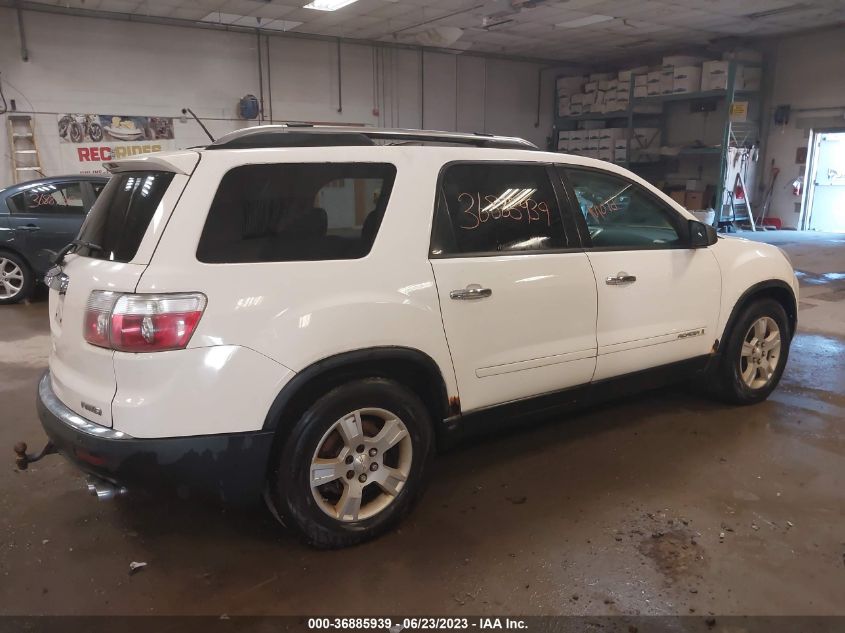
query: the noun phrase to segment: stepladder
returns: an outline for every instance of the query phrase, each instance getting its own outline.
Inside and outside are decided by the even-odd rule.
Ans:
[[[34,122],[31,116],[27,115],[10,113],[7,117],[7,132],[9,141],[12,176],[13,182],[17,183],[44,176],[34,128]]]

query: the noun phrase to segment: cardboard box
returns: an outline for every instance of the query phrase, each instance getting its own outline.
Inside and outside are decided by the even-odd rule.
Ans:
[[[670,197],[681,205],[685,205],[686,201],[686,191],[680,190],[682,191],[673,191],[669,193]]]
[[[660,90],[661,94],[671,94],[674,90],[674,68],[671,70],[665,70],[661,71],[660,76]]]
[[[627,161],[627,152],[625,148],[620,148],[616,147],[618,148],[614,148],[613,161],[619,163],[623,163]]]
[[[695,66],[677,66],[674,68],[673,81],[673,93],[685,93],[700,92],[702,84],[701,78],[702,76],[702,71],[701,67]]]
[[[572,77],[559,77],[556,81],[557,96],[570,96],[570,95],[582,92],[585,81],[583,76],[576,76]]]
[[[649,73],[639,74],[634,76],[634,86],[637,87],[642,86],[646,86],[648,82],[648,77]]]
[[[730,61],[715,60],[704,63],[702,67],[702,90],[726,90]],[[734,86],[735,90],[743,90],[754,91],[759,90],[762,77],[762,70],[758,67],[750,67],[737,64],[736,75]]]
[[[585,94],[595,93],[598,89],[598,82],[589,82],[585,84],[583,89]]]
[[[634,95],[633,95],[635,99],[644,98],[649,95],[648,90],[648,86],[643,85],[641,86],[635,86],[634,91]]]
[[[569,116],[570,112],[570,101],[569,97],[558,97],[558,116],[562,117]]]
[[[613,148],[607,149],[599,149],[598,156],[599,160],[607,161],[609,162],[613,161],[614,157]]]
[[[686,191],[684,205],[687,209],[694,210],[703,210],[705,207],[704,199],[705,195],[705,191]]]
[[[592,82],[599,82],[599,81],[611,79],[615,77],[615,73],[605,72],[607,73],[591,73],[589,76],[589,81]]]

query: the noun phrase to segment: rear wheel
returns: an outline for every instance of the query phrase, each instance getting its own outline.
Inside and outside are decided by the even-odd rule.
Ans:
[[[782,304],[770,299],[763,299],[754,302],[743,310],[730,334],[716,378],[718,394],[728,401],[738,404],[751,404],[765,400],[777,386],[784,370],[791,341],[788,319]]]
[[[275,472],[271,477],[268,499],[272,509],[285,525],[298,531],[309,544],[322,548],[336,548],[357,544],[378,536],[404,516],[420,495],[433,451],[431,419],[425,406],[411,390],[395,382],[380,378],[367,378],[335,388],[316,401],[301,417],[277,455]]]
[[[31,295],[34,285],[34,275],[25,261],[16,254],[0,251],[0,305],[16,303],[25,299]]]

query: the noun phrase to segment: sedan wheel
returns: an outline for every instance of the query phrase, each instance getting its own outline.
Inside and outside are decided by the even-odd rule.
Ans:
[[[7,302],[13,302],[22,292],[25,285],[25,276],[21,266],[11,259],[0,255],[0,300]]]

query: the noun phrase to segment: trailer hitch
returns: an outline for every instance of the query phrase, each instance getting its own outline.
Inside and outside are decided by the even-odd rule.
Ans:
[[[16,455],[15,459],[16,465],[19,470],[26,470],[29,464],[36,462],[48,455],[55,454],[58,452],[52,442],[48,441],[42,450],[36,455],[27,454],[28,445],[23,442],[19,442],[14,445],[14,451]]]

